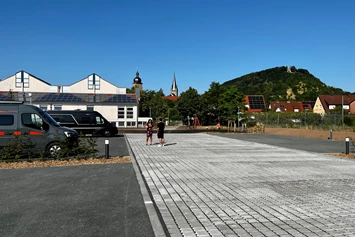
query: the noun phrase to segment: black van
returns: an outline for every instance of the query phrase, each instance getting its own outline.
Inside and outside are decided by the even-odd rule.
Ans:
[[[96,111],[76,110],[62,110],[60,111],[45,111],[62,126],[68,127],[74,129],[79,133],[86,135],[99,136],[105,136],[107,137],[116,135],[119,132],[116,126],[105,119],[100,113]]]
[[[55,156],[62,150],[62,142],[66,140],[71,144],[74,145],[78,144],[78,135],[75,130],[68,128],[62,127],[45,112],[36,106],[31,105],[27,105],[22,102],[16,101],[0,101],[0,149],[6,146],[8,141],[14,136],[17,136],[25,138],[29,138],[31,151],[37,152],[48,151],[51,156]]]

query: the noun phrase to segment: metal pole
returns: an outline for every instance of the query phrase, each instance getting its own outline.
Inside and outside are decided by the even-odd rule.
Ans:
[[[329,140],[332,140],[332,129],[330,129],[329,134]]]
[[[349,152],[349,139],[350,141],[349,137],[346,137],[346,149],[345,154],[347,154],[348,156]]]
[[[307,126],[307,110],[306,112],[306,128]]]
[[[342,96],[342,131],[344,131],[344,96]]]
[[[238,107],[238,129],[239,127],[239,105]]]
[[[109,157],[109,140],[105,140],[105,158],[108,159]]]

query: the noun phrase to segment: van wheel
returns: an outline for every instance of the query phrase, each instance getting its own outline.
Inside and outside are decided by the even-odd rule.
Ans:
[[[61,146],[57,143],[52,143],[48,145],[47,150],[51,158],[52,157],[58,157],[60,155],[62,147],[61,149]]]
[[[111,136],[111,132],[109,131],[104,131],[104,136],[109,137]]]

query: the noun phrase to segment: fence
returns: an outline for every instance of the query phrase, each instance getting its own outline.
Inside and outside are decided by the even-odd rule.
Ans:
[[[245,114],[245,118],[243,123],[251,122],[255,122],[260,123],[268,127],[301,128],[305,127],[318,129],[349,130],[355,131],[355,114],[345,114],[344,116],[341,114],[334,114],[330,113],[323,116],[311,112],[297,113],[288,113],[266,112],[260,113],[251,113]]]

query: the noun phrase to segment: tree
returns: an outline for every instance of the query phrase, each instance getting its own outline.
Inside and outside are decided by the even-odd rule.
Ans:
[[[221,85],[217,82],[212,82],[208,91],[205,92],[202,96],[202,105],[203,103],[202,110],[202,114],[201,123],[205,125],[213,124],[220,114],[220,106],[219,99],[221,94],[224,93],[227,88],[227,87]]]
[[[152,101],[152,99],[156,92],[152,90],[143,90],[141,91],[140,100],[140,113],[139,113],[141,117],[151,117],[151,110],[153,106]]]
[[[224,118],[231,119],[235,120],[237,118],[237,114],[239,110],[238,109],[243,110],[245,106],[244,98],[244,94],[240,92],[236,86],[231,86],[225,90],[220,96],[218,101],[221,114]],[[239,109],[238,108],[239,105]]]
[[[164,94],[162,89],[161,89],[153,95],[150,102],[151,109],[151,113],[152,117],[155,121],[157,121],[159,117],[163,117],[167,110],[167,103],[163,98]]]
[[[202,113],[202,102],[201,97],[198,93],[196,89],[189,87],[190,88],[186,91],[181,93],[180,98],[176,101],[176,105],[179,112],[183,117],[196,115],[200,117]]]
[[[129,94],[134,94],[135,92],[135,87],[132,86],[131,88],[126,88],[126,93]]]

